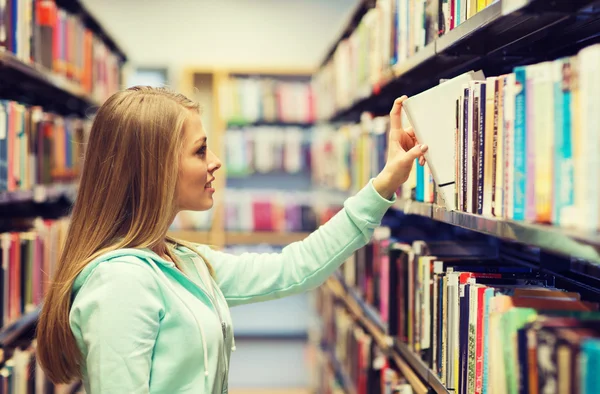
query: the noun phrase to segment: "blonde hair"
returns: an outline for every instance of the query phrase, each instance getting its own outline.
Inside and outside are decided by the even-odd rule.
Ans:
[[[186,242],[164,237],[176,213],[175,193],[179,169],[179,154],[182,148],[184,123],[191,112],[199,113],[198,104],[183,96],[164,88],[134,87],[112,95],[99,109],[94,119],[85,156],[77,198],[72,211],[69,227],[55,277],[44,300],[37,329],[38,346],[37,357],[48,378],[55,383],[67,383],[81,376],[80,368],[82,357],[70,327],[69,316],[74,281],[88,263],[107,252],[121,248],[154,248],[165,244],[165,240],[195,249]],[[168,245],[163,251],[176,261]]]

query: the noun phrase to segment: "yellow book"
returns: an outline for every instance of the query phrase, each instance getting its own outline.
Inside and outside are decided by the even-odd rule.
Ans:
[[[477,0],[477,12],[478,12],[484,9],[488,4],[490,0]]]
[[[552,212],[553,179],[552,174],[554,151],[553,153],[554,121],[553,113],[554,109],[554,89],[552,77],[552,62],[545,62],[538,65],[533,83],[534,83],[534,102],[535,158],[536,163],[533,179],[527,179],[536,183],[535,192],[535,201],[536,221],[546,223],[551,222]]]

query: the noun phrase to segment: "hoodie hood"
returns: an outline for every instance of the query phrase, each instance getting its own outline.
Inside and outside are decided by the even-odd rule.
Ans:
[[[91,261],[82,271],[75,280],[72,290],[74,297],[86,281],[89,276],[94,270],[97,265],[105,261],[109,261],[118,257],[125,258],[130,258],[131,256],[135,256],[147,262],[153,269],[157,268],[147,260],[153,261],[152,262],[166,267],[175,268],[175,264],[159,257],[156,253],[152,252],[148,249],[122,248],[104,254]]]

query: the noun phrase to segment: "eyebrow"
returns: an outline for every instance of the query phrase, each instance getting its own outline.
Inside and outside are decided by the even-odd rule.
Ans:
[[[194,145],[200,143],[198,142],[206,143],[207,141],[207,137],[203,137],[199,139],[194,142]]]

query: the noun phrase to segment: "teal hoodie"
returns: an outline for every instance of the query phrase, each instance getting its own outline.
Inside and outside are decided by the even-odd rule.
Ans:
[[[237,256],[213,250],[205,245],[196,245],[197,251],[215,269],[215,280],[208,273],[208,269],[197,253],[180,246],[176,248],[182,270],[147,249],[120,249],[106,254],[89,263],[74,282],[70,326],[83,356],[82,374],[86,392],[90,394],[133,394],[150,393],[179,394],[227,393],[230,355],[235,346],[229,307],[249,303],[271,300],[307,291],[320,285],[356,250],[367,243],[387,210],[396,199],[386,200],[377,193],[371,182],[344,203],[344,208],[328,222],[302,241],[290,244],[279,253],[262,254],[248,253]]]

